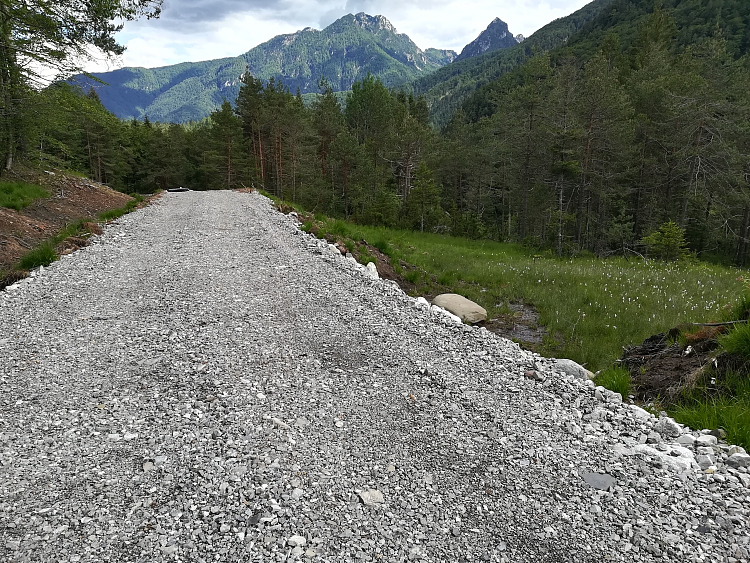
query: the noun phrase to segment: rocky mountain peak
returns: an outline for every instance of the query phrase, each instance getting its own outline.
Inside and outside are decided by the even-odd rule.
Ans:
[[[383,31],[388,31],[393,33],[397,33],[396,28],[392,25],[388,19],[381,15],[371,16],[363,12],[361,12],[354,15],[354,19],[355,23],[364,29],[372,32]]]
[[[488,52],[511,47],[519,43],[519,40],[510,33],[507,23],[499,18],[495,18],[481,34],[464,48],[461,53],[456,59],[457,61],[481,55]]]

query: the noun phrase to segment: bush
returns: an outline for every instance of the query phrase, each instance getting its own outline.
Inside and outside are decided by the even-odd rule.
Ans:
[[[646,245],[649,255],[655,258],[670,261],[676,261],[690,256],[685,237],[685,230],[672,220],[661,225],[658,230],[643,238],[642,243]]]

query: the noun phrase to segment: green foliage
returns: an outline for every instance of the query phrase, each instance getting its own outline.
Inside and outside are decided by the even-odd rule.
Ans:
[[[750,378],[745,370],[741,372],[730,372],[721,377],[714,377],[714,383],[711,389],[698,388],[690,392],[680,403],[670,410],[675,419],[681,423],[696,429],[724,429],[727,433],[727,442],[750,448]]]
[[[655,258],[670,261],[674,261],[686,258],[689,254],[685,237],[685,230],[672,220],[663,224],[655,231],[642,239],[642,243],[647,247],[649,255]]]
[[[742,358],[746,361],[750,361],[750,325],[746,324],[738,324],[728,333],[720,337],[719,342],[721,346],[726,352]]]
[[[611,367],[603,370],[596,376],[595,383],[604,387],[610,390],[621,394],[623,398],[627,399],[631,390],[632,380],[631,375],[628,369],[620,367]]]
[[[45,243],[27,253],[19,262],[19,267],[26,270],[30,270],[42,266],[48,266],[57,259],[57,255],[55,251],[54,246],[50,243]]]
[[[114,220],[122,216],[135,210],[139,204],[139,203],[143,201],[143,197],[136,194],[134,194],[134,199],[121,208],[105,212],[99,215],[99,220],[102,222],[106,222]]]
[[[19,181],[0,181],[0,207],[4,207],[20,211],[38,199],[50,196],[48,191],[40,186]]]

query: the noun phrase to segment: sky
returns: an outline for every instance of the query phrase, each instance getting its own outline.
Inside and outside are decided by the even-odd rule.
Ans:
[[[587,4],[592,0],[483,0],[472,2],[457,0],[280,0],[273,2],[265,0],[164,0],[162,15],[159,19],[128,22],[117,36],[118,42],[128,47],[125,54],[113,60],[95,57],[85,65],[86,70],[93,72],[111,70],[125,66],[159,67],[184,62],[194,62],[240,55],[277,35],[291,33],[307,27],[322,29],[343,15],[360,12],[385,16],[400,33],[406,33],[422,50],[431,47],[459,51],[473,40],[497,17],[506,22],[514,35],[521,34],[527,37],[554,19],[567,16]]]

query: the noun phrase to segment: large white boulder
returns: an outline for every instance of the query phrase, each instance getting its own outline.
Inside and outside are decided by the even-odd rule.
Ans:
[[[450,312],[460,318],[463,322],[472,324],[484,321],[487,317],[487,311],[476,303],[458,294],[442,294],[437,296],[433,299],[432,304],[442,308]]]
[[[553,359],[555,368],[564,373],[575,377],[582,380],[592,380],[596,377],[593,373],[574,361],[569,359]]]

